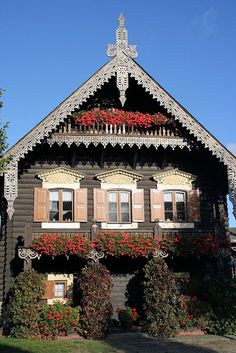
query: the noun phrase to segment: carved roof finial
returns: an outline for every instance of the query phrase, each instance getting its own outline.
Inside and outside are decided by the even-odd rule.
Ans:
[[[125,27],[125,18],[122,12],[119,17],[119,26],[116,31],[116,44],[108,44],[107,54],[109,57],[113,57],[117,55],[119,55],[119,53],[124,52],[124,53],[132,58],[134,58],[138,56],[137,50],[136,49],[136,45],[129,45],[128,42],[128,32],[126,28]]]
[[[122,12],[121,11],[119,18],[119,27],[124,27],[125,22],[125,18]]]

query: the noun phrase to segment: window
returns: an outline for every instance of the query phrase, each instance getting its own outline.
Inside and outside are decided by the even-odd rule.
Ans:
[[[64,298],[66,295],[66,282],[55,282],[54,287],[54,297],[60,298]]]
[[[130,200],[130,192],[128,191],[122,191],[111,190],[113,191],[108,191],[107,195],[108,199],[108,222],[111,223],[130,223],[131,221]]]
[[[73,221],[73,191],[64,189],[61,189],[57,190],[49,190],[49,221],[52,222],[69,222]]]
[[[186,219],[186,196],[185,192],[179,191],[165,191],[164,194],[164,210],[165,220],[168,221],[185,221]]]

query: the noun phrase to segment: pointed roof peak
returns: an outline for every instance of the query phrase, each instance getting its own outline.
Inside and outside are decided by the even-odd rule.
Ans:
[[[107,53],[108,57],[114,57],[118,55],[122,52],[123,52],[128,56],[132,58],[136,58],[138,55],[136,48],[136,45],[129,45],[128,42],[128,32],[126,28],[125,27],[125,18],[122,12],[121,11],[119,18],[119,26],[116,31],[116,44],[108,44]]]

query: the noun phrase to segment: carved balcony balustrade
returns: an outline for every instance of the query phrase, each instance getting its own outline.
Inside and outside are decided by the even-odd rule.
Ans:
[[[77,135],[119,135],[124,136],[124,135],[148,137],[148,136],[153,137],[165,137],[163,138],[177,137],[181,138],[181,132],[175,127],[167,125],[154,126],[146,128],[137,126],[129,126],[124,124],[120,125],[110,124],[95,123],[91,125],[86,126],[81,124],[73,124],[68,120],[65,124],[61,124],[58,129],[56,134]]]

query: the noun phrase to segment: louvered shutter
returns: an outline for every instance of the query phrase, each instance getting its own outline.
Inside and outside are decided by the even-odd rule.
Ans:
[[[47,222],[49,219],[49,194],[47,189],[39,188],[35,188],[34,193],[34,221],[37,222]]]
[[[196,222],[200,222],[201,221],[200,212],[200,197],[199,190],[192,190],[187,192],[187,207],[188,221]]]
[[[164,204],[163,191],[161,190],[154,189],[150,189],[150,204],[151,218],[151,222],[153,222],[157,220],[162,221],[164,221],[165,218],[164,213]]]
[[[132,221],[135,222],[144,222],[144,190],[142,189],[132,190]]]
[[[74,221],[81,222],[87,222],[87,188],[83,188],[81,189],[76,189],[74,192]]]
[[[94,219],[99,222],[107,222],[107,194],[106,190],[100,189],[94,189]]]
[[[51,280],[47,280],[45,284],[46,284],[45,289],[45,293],[42,298],[43,299],[50,299],[54,298],[54,281]]]

